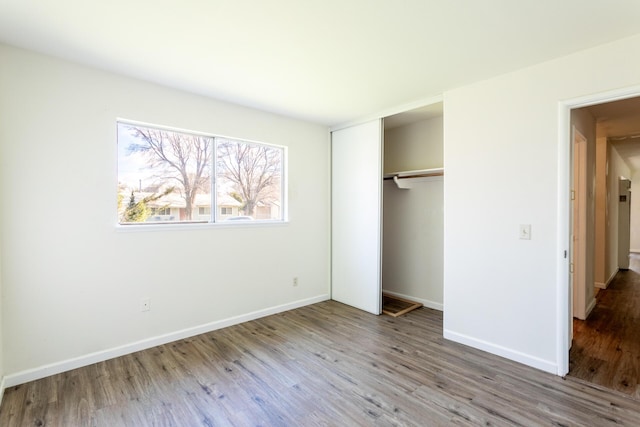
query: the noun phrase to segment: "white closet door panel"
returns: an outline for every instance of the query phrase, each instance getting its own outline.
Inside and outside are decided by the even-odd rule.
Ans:
[[[332,299],[375,314],[381,314],[381,239],[382,165],[382,120],[377,120],[367,123],[332,132]]]

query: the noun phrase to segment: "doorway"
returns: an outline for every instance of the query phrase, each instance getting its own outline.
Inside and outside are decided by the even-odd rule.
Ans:
[[[592,116],[595,140],[589,148],[595,156],[587,159],[586,167],[587,175],[586,191],[578,189],[584,184],[583,170],[585,166],[582,150],[584,136],[577,132],[571,132],[569,162],[571,172],[567,178],[572,182],[571,190],[575,190],[575,198],[567,211],[570,250],[567,286],[568,313],[564,339],[561,330],[559,334],[561,350],[567,362],[566,371],[559,370],[560,375],[567,374],[571,377],[621,391],[640,399],[640,391],[636,377],[640,367],[640,346],[635,338],[640,332],[640,320],[629,311],[629,302],[639,298],[629,284],[629,280],[640,280],[640,255],[632,255],[631,270],[627,272],[629,256],[630,220],[634,216],[630,209],[632,180],[623,177],[640,177],[640,132],[640,100],[637,92],[596,97],[587,104],[567,106],[567,127],[574,130],[574,118],[578,112]],[[602,289],[590,307],[588,296],[584,302],[581,291],[592,292],[596,287]],[[590,214],[596,218],[593,224],[584,221]],[[591,279],[584,279],[585,273],[594,273]],[[587,238],[583,240],[585,225]]]
[[[639,367],[640,343],[637,338],[640,333],[640,323],[638,319],[636,301],[640,300],[640,287],[636,286],[640,278],[640,254],[631,254],[629,269],[619,271],[607,288],[598,293],[598,303],[587,320],[574,319],[574,342],[570,352],[570,367],[568,378],[615,390],[626,394],[640,401],[640,391],[638,371]]]

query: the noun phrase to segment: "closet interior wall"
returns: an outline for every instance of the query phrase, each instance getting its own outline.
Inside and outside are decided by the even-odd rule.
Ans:
[[[422,303],[427,307],[443,310],[443,230],[444,226],[443,205],[443,176],[423,178],[411,178],[411,189],[399,189],[392,179],[384,179],[383,192],[382,284],[383,292]],[[388,129],[385,121],[384,138],[384,174],[443,167],[443,116],[436,117]]]

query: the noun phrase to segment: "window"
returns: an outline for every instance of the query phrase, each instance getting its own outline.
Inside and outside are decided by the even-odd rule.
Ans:
[[[159,208],[153,207],[149,209],[151,210],[151,215],[170,215],[170,208],[166,207]]]
[[[219,222],[234,219],[273,221],[284,221],[283,198],[284,148],[265,144],[215,136],[141,125],[120,120],[117,124],[118,148],[118,215],[120,225],[150,224]]]

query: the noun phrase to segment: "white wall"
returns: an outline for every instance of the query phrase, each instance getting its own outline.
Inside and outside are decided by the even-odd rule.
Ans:
[[[413,183],[411,189],[398,189],[393,181],[384,181],[383,224],[383,291],[410,299],[421,303],[428,307],[443,310],[443,237],[444,233],[443,194],[443,178],[439,177]]]
[[[70,359],[83,357],[145,340],[252,313],[262,313],[329,298],[329,132],[327,128],[217,101],[88,68],[33,53],[0,45],[0,190],[3,200],[0,206],[4,300],[3,310],[5,371],[9,376],[54,363],[53,371]],[[132,232],[116,232],[116,117],[288,146],[290,224],[265,227],[228,227]],[[151,311],[142,314],[138,309],[141,297],[151,297]],[[292,287],[292,277],[299,277],[299,286]]]
[[[587,142],[586,164],[586,205],[587,211],[585,212],[586,230],[586,239],[585,244],[586,248],[584,283],[584,300],[581,302],[584,306],[580,308],[578,312],[585,315],[586,318],[595,305],[595,194],[596,170],[596,120],[588,110],[584,109],[574,109],[571,113],[571,125],[586,138]]]
[[[598,126],[596,123],[596,163],[595,206],[595,247],[594,270],[594,279],[596,287],[605,288],[608,278],[605,277],[608,248],[607,243],[607,228],[608,214],[607,210],[608,206],[607,200],[608,190],[607,186],[608,172],[608,144],[606,136],[602,136],[598,135]]]
[[[395,128],[385,131],[384,168],[385,173],[434,168],[441,168],[443,164],[443,116],[434,118]]]
[[[565,314],[558,320],[559,294],[559,276],[566,269],[567,261],[562,257],[569,235],[559,235],[564,220],[558,216],[568,205],[559,206],[559,194],[563,194],[568,174],[567,146],[569,138],[568,132],[560,131],[560,102],[616,89],[640,85],[640,58],[634,55],[640,48],[640,37],[635,36],[447,92],[444,96],[445,171],[445,218],[444,255],[445,259],[444,332],[447,338],[466,343],[554,373],[562,370],[565,357],[557,346],[564,338],[559,325],[569,322]],[[519,240],[518,224],[531,224],[531,240]]]
[[[629,167],[613,145],[609,142],[608,160],[609,158],[609,173],[607,178],[608,196],[608,221],[606,234],[608,243],[607,263],[606,278],[612,278],[617,272],[619,267],[618,248],[618,223],[619,201],[619,181],[620,177],[624,177],[628,179],[631,175]]]
[[[640,171],[635,171],[632,176],[632,185],[631,208],[630,239],[630,248],[631,252],[640,253]]]
[[[3,292],[2,279],[3,276],[2,271],[2,240],[1,229],[0,232],[0,404],[3,396],[4,388],[4,377],[5,373],[4,368],[4,356],[3,333],[4,325],[3,318],[3,300],[2,296]],[[2,194],[0,190],[0,200],[2,196]],[[3,163],[0,159],[0,165]]]
[[[383,188],[383,262],[382,274],[384,291],[420,302],[428,307],[443,310],[443,236],[444,232],[443,195],[443,178],[433,178],[412,180],[412,189],[398,189],[394,182],[386,179]],[[443,117],[438,117],[385,131],[384,146],[384,168],[386,172],[393,172],[443,167]]]

